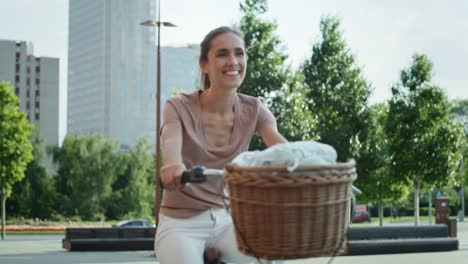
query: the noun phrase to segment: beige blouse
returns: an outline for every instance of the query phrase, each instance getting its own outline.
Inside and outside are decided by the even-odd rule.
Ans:
[[[273,114],[256,98],[238,93],[234,103],[234,125],[230,144],[220,147],[209,145],[203,132],[202,123],[202,114],[199,101],[199,97],[202,91],[196,91],[189,94],[181,94],[167,100],[164,107],[163,124],[174,122],[180,122],[183,130],[182,156],[184,165],[188,168],[199,165],[215,169],[221,169],[243,151],[247,151],[252,137],[259,129],[266,125],[277,124]],[[177,191],[164,191],[160,212],[165,215],[178,218],[187,218],[201,213],[211,208],[223,208],[224,204],[220,195],[224,193],[224,179],[213,179],[201,184],[190,184]]]

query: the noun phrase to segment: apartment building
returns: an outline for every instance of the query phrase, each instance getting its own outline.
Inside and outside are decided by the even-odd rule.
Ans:
[[[34,56],[32,43],[28,43],[24,41],[0,40],[0,80],[7,81],[14,87],[15,93],[19,98],[19,109],[27,114],[28,120],[38,128],[40,137],[44,140],[46,145],[59,145],[59,58],[39,57]]]

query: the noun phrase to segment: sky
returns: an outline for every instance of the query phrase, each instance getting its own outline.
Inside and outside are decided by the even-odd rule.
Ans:
[[[464,0],[289,0],[269,0],[268,11],[265,18],[278,23],[277,34],[281,40],[289,57],[288,62],[294,67],[300,66],[304,60],[311,55],[312,45],[320,40],[319,22],[322,16],[330,15],[338,17],[341,22],[341,31],[350,51],[355,57],[358,65],[362,68],[364,77],[371,83],[374,90],[369,103],[383,102],[391,97],[390,87],[398,81],[400,71],[410,65],[412,55],[416,53],[425,53],[434,64],[433,73],[433,83],[444,89],[450,99],[468,99],[468,1]],[[68,28],[68,0],[0,0],[0,39],[33,42],[35,56],[60,57],[60,133],[62,139],[66,131],[66,107]],[[161,0],[161,20],[170,21],[178,26],[174,28],[162,28],[161,45],[183,46],[187,44],[200,43],[206,33],[217,26],[237,24],[240,20],[239,0]]]

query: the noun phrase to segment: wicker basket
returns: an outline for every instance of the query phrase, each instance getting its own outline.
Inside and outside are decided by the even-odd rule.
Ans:
[[[224,178],[229,187],[232,215],[237,232],[236,237],[239,250],[245,254],[269,260],[278,259],[294,259],[321,256],[330,256],[338,253],[343,243],[350,216],[350,199],[352,191],[352,182],[357,178],[354,159],[349,162],[323,166],[305,166],[297,168],[293,173],[287,171],[286,167],[239,167],[232,164],[227,164]]]

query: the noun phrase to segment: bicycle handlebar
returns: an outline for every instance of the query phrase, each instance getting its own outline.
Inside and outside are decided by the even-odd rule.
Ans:
[[[212,178],[219,178],[223,176],[224,172],[223,170],[213,169],[208,169],[204,167],[200,166],[196,166],[189,170],[184,171],[181,176],[181,182],[182,184],[191,183],[202,183]]]
[[[210,179],[219,178],[223,176],[224,172],[223,170],[215,169],[208,169],[202,166],[196,166],[191,169],[187,170],[186,170],[182,173],[181,178],[181,183],[184,184],[190,183],[194,183],[196,184],[205,182]],[[362,191],[358,188],[356,186],[352,185],[352,191],[353,193],[358,195],[362,194]]]

